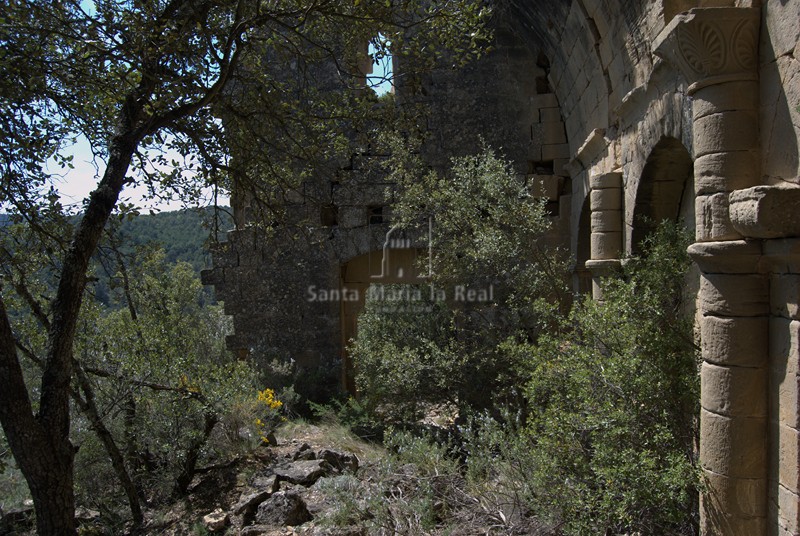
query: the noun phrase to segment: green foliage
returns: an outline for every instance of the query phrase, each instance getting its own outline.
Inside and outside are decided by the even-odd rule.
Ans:
[[[527,376],[518,355],[507,350],[504,341],[532,341],[546,327],[552,325],[568,301],[563,255],[542,243],[549,224],[543,203],[510,165],[487,148],[479,155],[454,159],[450,174],[425,173],[420,180],[419,160],[403,150],[401,141],[389,138],[395,175],[403,186],[395,212],[402,226],[412,232],[428,229],[429,218],[433,219],[431,287],[419,287],[419,307],[387,311],[381,302],[367,296],[365,311],[359,320],[358,338],[351,349],[357,373],[356,381],[366,407],[394,421],[414,422],[432,404],[452,404],[462,410],[490,408],[503,403],[523,403],[520,388]],[[459,287],[485,292],[484,301],[468,302],[457,295]]]
[[[693,342],[692,319],[685,316],[680,289],[690,262],[685,252],[690,238],[675,227],[664,224],[647,242],[645,257],[628,261],[620,277],[606,280],[602,302],[587,300],[576,307],[565,321],[571,327],[564,335],[542,338],[537,346],[519,347],[515,351],[528,352],[532,368],[527,393],[531,413],[525,431],[536,467],[530,476],[536,493],[532,504],[539,515],[557,515],[570,534],[642,532],[648,534],[686,534],[695,521],[697,484],[694,471],[699,393],[697,370],[698,349]]]
[[[228,456],[227,450],[240,432],[238,428],[227,434],[217,433],[218,443],[209,442],[212,431],[219,421],[234,422],[228,414],[257,406],[257,396],[252,373],[246,363],[233,360],[224,348],[224,337],[230,330],[229,321],[218,306],[202,306],[202,288],[191,266],[186,263],[167,264],[161,250],[145,250],[141,261],[129,270],[131,307],[102,314],[97,308],[86,308],[84,315],[84,324],[76,350],[84,369],[104,371],[102,375],[94,379],[99,404],[105,415],[118,415],[107,422],[129,454],[128,461],[143,486],[164,494],[172,491],[193,455],[199,458],[193,463]],[[103,473],[94,467],[100,458],[96,447],[77,459],[81,490],[88,493],[108,484],[93,478]],[[257,436],[254,408],[247,424],[253,436]],[[82,442],[93,442],[92,435],[82,434]]]
[[[414,288],[425,299],[412,305],[423,307],[422,311],[408,304],[400,304],[400,310],[384,313],[387,302],[367,296],[364,311],[359,319],[359,335],[349,349],[357,370],[357,387],[366,410],[390,422],[415,422],[429,403],[455,402],[459,391],[458,380],[460,360],[451,347],[454,335],[453,314],[445,303],[429,300],[429,289],[425,285]],[[399,286],[388,286],[387,289],[408,290]]]

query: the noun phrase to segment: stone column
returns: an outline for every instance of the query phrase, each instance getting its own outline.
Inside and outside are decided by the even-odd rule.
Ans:
[[[622,250],[622,174],[618,172],[590,176],[591,243],[591,259],[584,264],[592,275],[592,291],[594,300],[601,300],[602,296],[600,283],[602,278],[607,276],[620,265],[620,261]]]
[[[696,226],[696,242],[689,250],[702,272],[700,293],[702,352],[701,385],[700,460],[706,485],[701,501],[701,532],[706,535],[766,536],[767,532],[767,420],[767,366],[769,295],[768,279],[759,270],[761,241],[744,240],[731,221],[730,194],[760,183],[758,123],[758,52],[759,10],[751,8],[701,8],[676,16],[654,42],[653,51],[679,69],[689,83],[688,93],[693,99],[693,132]]]
[[[762,241],[735,241],[695,243],[688,251],[702,271],[699,299],[702,353],[701,380],[700,459],[706,491],[701,498],[701,530],[704,535],[758,536],[766,534],[767,520],[768,349],[769,311],[770,307],[768,280],[759,270],[762,257]]]

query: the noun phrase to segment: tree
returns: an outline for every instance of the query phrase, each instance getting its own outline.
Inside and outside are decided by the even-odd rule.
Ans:
[[[203,185],[230,186],[225,127],[212,113],[213,107],[230,105],[234,116],[237,93],[228,90],[245,57],[258,66],[256,82],[265,88],[262,114],[277,121],[296,148],[306,144],[291,135],[297,125],[311,121],[299,108],[284,102],[278,86],[285,62],[256,62],[257,58],[280,58],[250,47],[268,47],[288,58],[335,62],[344,76],[355,76],[357,60],[343,53],[377,35],[376,28],[418,29],[417,35],[477,35],[469,31],[482,15],[479,7],[463,0],[430,3],[327,0],[159,0],[147,1],[11,0],[4,8],[0,28],[0,96],[2,182],[0,186],[0,203],[42,234],[58,280],[46,314],[48,318],[46,350],[37,404],[32,401],[20,364],[14,330],[3,296],[0,310],[0,421],[16,460],[31,488],[39,534],[74,534],[73,447],[70,441],[70,384],[75,372],[73,346],[91,258],[125,186],[137,181],[150,185],[154,196],[174,191],[190,197]],[[62,149],[77,136],[88,138],[99,164],[97,187],[83,204],[79,224],[52,235],[51,219],[64,214],[44,163],[51,157],[67,167],[70,163]],[[248,178],[262,180],[268,169],[292,169],[299,151],[281,153],[262,149],[258,174]],[[318,121],[332,120],[341,116],[332,108]],[[168,158],[165,150],[176,151],[182,158]],[[313,103],[313,85],[309,84],[307,95]]]
[[[509,404],[521,405],[525,370],[516,354],[505,350],[513,341],[532,342],[569,306],[564,255],[545,241],[550,224],[544,205],[533,186],[513,171],[510,164],[487,147],[474,156],[455,158],[448,173],[420,172],[419,157],[405,152],[395,139],[392,145],[390,164],[401,187],[393,214],[408,232],[426,231],[432,221],[431,252],[430,266],[430,287],[419,290],[421,311],[382,311],[383,304],[366,299],[366,308],[359,320],[358,338],[351,348],[357,374],[356,383],[369,410],[379,407],[394,418],[408,419],[422,409],[418,402],[455,404],[463,417],[469,412]],[[468,300],[467,289],[473,291],[474,301]]]

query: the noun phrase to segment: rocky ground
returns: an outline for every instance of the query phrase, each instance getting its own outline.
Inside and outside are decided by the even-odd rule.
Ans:
[[[358,440],[340,427],[293,424],[281,429],[272,443],[230,463],[208,469],[195,478],[185,499],[147,513],[147,523],[135,534],[172,536],[183,535],[249,535],[355,536],[378,534],[448,534],[452,535],[503,534],[553,535],[558,534],[521,515],[511,502],[498,501],[489,494],[477,496],[467,491],[466,483],[451,461],[434,460],[436,454],[432,452],[428,461],[425,451],[418,463],[408,463],[376,445]],[[82,511],[81,534],[108,534],[96,512]],[[24,523],[13,530],[0,530],[0,534],[26,534]]]

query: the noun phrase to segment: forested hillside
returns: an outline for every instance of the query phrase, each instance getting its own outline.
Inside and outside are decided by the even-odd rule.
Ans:
[[[150,214],[143,214],[129,218],[124,218],[118,226],[107,229],[109,235],[106,246],[101,246],[95,259],[95,268],[94,295],[101,304],[112,307],[118,307],[122,302],[118,292],[119,284],[117,273],[119,266],[112,245],[121,253],[123,259],[130,259],[132,254],[143,247],[154,247],[162,249],[166,263],[186,262],[190,264],[196,277],[199,278],[200,271],[210,266],[211,260],[209,248],[216,233],[216,240],[224,240],[226,231],[233,227],[229,207],[207,207],[202,209],[188,209]],[[203,294],[211,304],[215,302],[212,290],[205,287]]]
[[[123,222],[119,231],[119,236],[124,249],[129,249],[148,244],[158,244],[164,249],[166,261],[170,263],[181,261],[189,262],[197,273],[210,265],[210,261],[208,245],[211,239],[215,217],[218,230],[217,239],[224,240],[224,233],[233,226],[228,206],[215,209],[211,206],[198,210],[190,209],[141,215]]]

